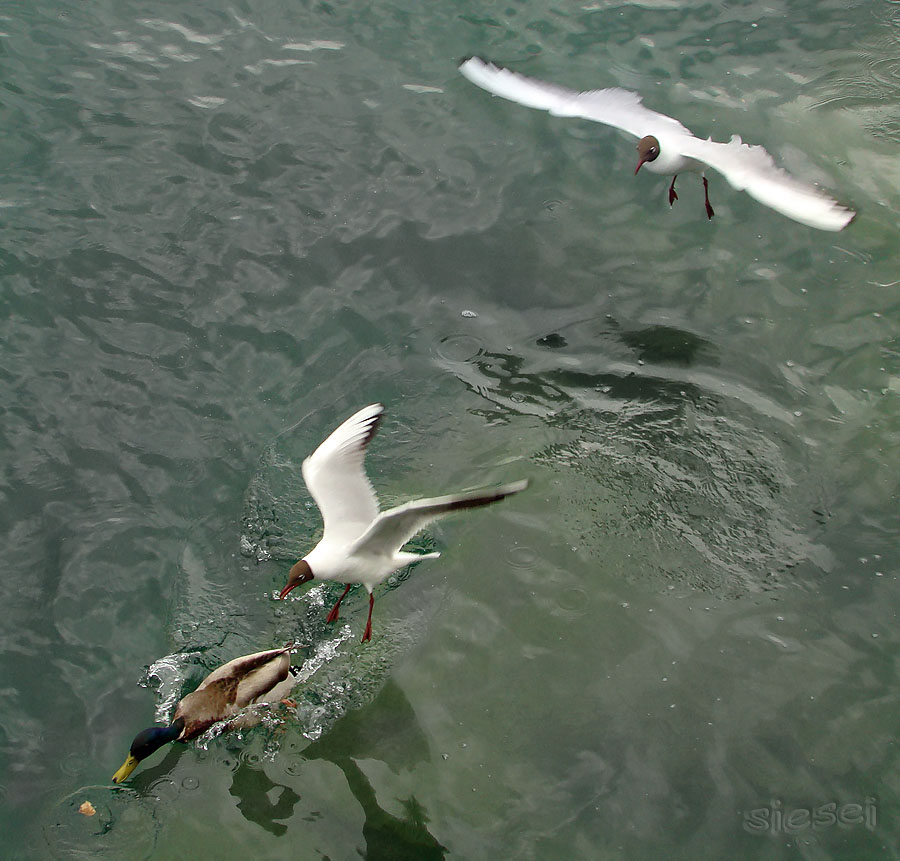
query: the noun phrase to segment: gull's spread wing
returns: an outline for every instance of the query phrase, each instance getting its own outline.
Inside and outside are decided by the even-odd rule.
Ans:
[[[356,540],[372,523],[378,514],[378,502],[375,492],[364,471],[364,457],[366,447],[376,432],[384,407],[380,404],[373,404],[360,410],[341,424],[302,464],[302,474],[307,487],[320,510],[324,523],[324,541],[346,544]]]
[[[528,483],[526,479],[493,488],[486,488],[434,498],[416,500],[393,508],[380,514],[370,527],[358,540],[352,550],[355,554],[390,555],[395,553],[420,530],[433,520],[459,510],[484,506],[526,489]]]
[[[525,76],[473,57],[462,63],[458,70],[471,82],[493,94],[532,108],[545,110],[556,116],[583,118],[615,127],[641,138],[647,135],[675,134],[692,135],[678,120],[644,107],[638,94],[619,88],[612,88],[580,92]]]
[[[728,144],[694,138],[684,143],[683,154],[706,164],[723,175],[732,187],[745,191],[756,200],[797,221],[815,228],[833,231],[840,231],[855,217],[855,213],[812,186],[802,183],[777,166],[768,152],[761,146],[753,146],[743,143],[739,136],[733,136]]]

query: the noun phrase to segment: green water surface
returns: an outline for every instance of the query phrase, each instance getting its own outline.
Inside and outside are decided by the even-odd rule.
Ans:
[[[0,855],[12,859],[400,859],[863,858],[900,856],[900,763],[898,759],[900,607],[900,4],[886,0],[559,2],[216,2],[34,2],[0,4],[0,391],[4,544],[0,590]],[[323,621],[338,584],[275,602],[291,563],[317,540],[321,521],[299,478],[300,462],[345,416],[376,400],[388,410],[367,462],[384,504],[527,476],[528,493],[433,525],[413,546],[442,552],[377,589],[372,643],[361,645],[366,595],[351,592],[337,627]],[[697,177],[679,179],[679,201],[669,209],[666,178],[634,173],[634,140],[610,129],[493,99],[457,74],[457,61],[473,53],[578,89],[625,86],[704,137],[741,136],[860,212],[844,233],[826,233],[792,222],[709,175],[716,218],[706,221]],[[170,716],[174,702],[220,662],[294,639],[301,641],[297,710],[282,708],[256,729],[166,748],[117,789],[109,782],[137,730]]]

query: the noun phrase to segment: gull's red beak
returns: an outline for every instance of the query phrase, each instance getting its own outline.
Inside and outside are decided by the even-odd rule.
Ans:
[[[636,175],[642,166],[646,161],[648,161],[649,160],[644,157],[642,157],[639,161],[635,170],[634,173]]]
[[[290,569],[288,581],[279,594],[279,599],[283,599],[295,588],[313,579],[314,576],[308,564],[305,560],[300,560]]]

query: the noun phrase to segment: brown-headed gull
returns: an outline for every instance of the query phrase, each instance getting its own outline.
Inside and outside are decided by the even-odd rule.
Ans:
[[[553,115],[587,119],[615,127],[638,137],[639,160],[635,173],[643,166],[653,173],[674,176],[669,190],[670,206],[676,199],[675,180],[680,172],[688,170],[700,173],[703,180],[707,216],[711,219],[714,213],[708,199],[708,182],[703,173],[707,166],[721,173],[732,187],[746,192],[759,201],[792,219],[815,228],[833,231],[842,230],[856,214],[813,187],[799,182],[777,166],[764,147],[747,145],[735,134],[728,144],[699,139],[675,119],[644,107],[640,96],[628,90],[613,88],[580,92],[525,76],[473,56],[462,63],[458,69],[467,79],[491,93],[529,107],[546,110]]]
[[[302,464],[303,478],[323,517],[324,533],[319,543],[290,569],[288,581],[279,596],[282,600],[296,587],[313,579],[343,582],[347,586],[327,617],[328,622],[337,621],[341,602],[353,584],[363,584],[369,593],[369,614],[362,642],[371,639],[371,618],[374,601],[373,588],[401,567],[420,560],[438,558],[438,552],[420,554],[402,551],[403,545],[429,523],[455,511],[487,505],[526,489],[527,479],[492,488],[485,488],[434,498],[420,499],[380,512],[376,494],[364,471],[365,450],[377,430],[384,409],[381,404],[373,404],[358,411],[334,430]]]

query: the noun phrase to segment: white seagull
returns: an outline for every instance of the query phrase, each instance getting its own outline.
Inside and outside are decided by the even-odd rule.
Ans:
[[[369,614],[362,642],[371,639],[371,618],[374,601],[373,588],[398,569],[415,561],[440,557],[438,552],[420,554],[401,551],[402,546],[429,523],[454,511],[487,505],[526,489],[527,479],[492,488],[485,488],[434,498],[415,500],[380,513],[377,496],[364,471],[365,449],[377,430],[384,409],[381,404],[372,404],[358,411],[334,430],[302,464],[303,478],[323,517],[324,533],[319,543],[290,569],[288,581],[279,596],[282,600],[296,587],[313,579],[344,582],[346,588],[327,617],[328,622],[337,621],[341,602],[353,584],[364,584],[369,594]]]
[[[747,145],[735,134],[728,144],[699,139],[675,119],[644,107],[638,94],[618,87],[580,92],[525,76],[472,56],[458,68],[467,79],[491,93],[529,107],[546,110],[552,115],[587,119],[613,126],[638,137],[639,160],[635,173],[643,166],[653,173],[674,176],[669,190],[670,206],[676,199],[675,180],[680,172],[688,170],[700,173],[703,180],[707,216],[711,219],[714,213],[709,201],[707,180],[703,173],[707,166],[721,173],[732,187],[746,192],[759,201],[792,219],[815,228],[833,231],[841,230],[855,217],[855,213],[811,186],[801,183],[779,168],[764,147]]]

